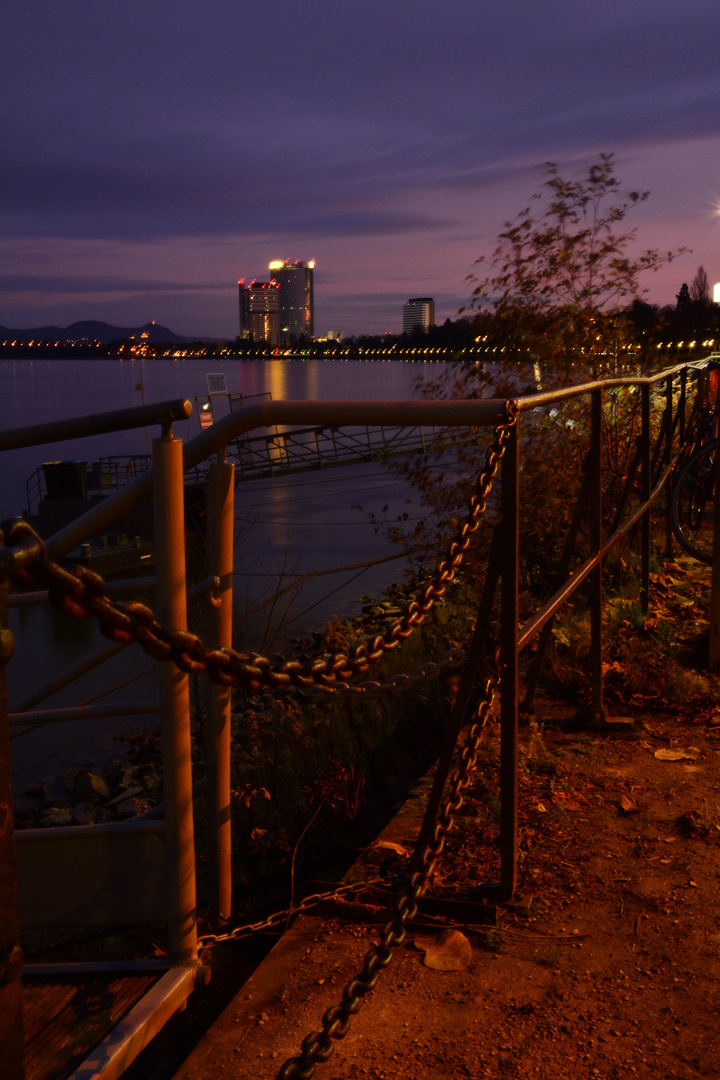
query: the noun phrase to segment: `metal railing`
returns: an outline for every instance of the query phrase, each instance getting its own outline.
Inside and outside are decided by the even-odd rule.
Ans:
[[[673,460],[683,438],[691,382],[703,387],[702,365],[682,365],[647,378],[619,378],[506,401],[497,400],[397,402],[262,402],[233,411],[184,444],[172,435],[171,421],[188,416],[188,402],[145,407],[103,417],[130,427],[162,422],[164,434],[153,442],[153,467],[53,536],[44,544],[48,559],[59,560],[153,494],[155,502],[157,619],[163,627],[187,629],[182,474],[208,461],[208,557],[210,590],[208,645],[214,649],[232,649],[233,500],[235,467],[225,459],[228,447],[253,430],[278,425],[311,425],[332,430],[345,426],[485,428],[511,422],[502,468],[501,512],[476,620],[475,641],[461,681],[417,850],[427,844],[478,671],[482,643],[487,636],[495,591],[500,590],[500,781],[501,827],[500,882],[488,883],[487,896],[501,903],[511,899],[517,880],[519,653],[547,629],[559,608],[585,582],[589,583],[591,619],[590,723],[599,728],[608,723],[603,696],[603,560],[635,524],[641,531],[640,603],[648,610],[651,506],[668,487]],[[164,793],[164,818],[97,826],[25,831],[17,836],[22,905],[35,925],[45,925],[63,909],[65,918],[84,926],[167,918],[172,970],[137,1028],[129,1016],[122,1040],[110,1036],[101,1057],[103,1076],[116,1077],[191,990],[198,970],[188,676],[170,661],[160,666]],[[585,397],[590,399],[587,464],[574,519],[589,515],[590,554],[577,563],[572,542],[566,543],[554,593],[523,625],[519,625],[520,464],[525,427],[532,431],[532,413]],[[207,726],[205,796],[207,802],[210,921],[216,925],[231,913],[230,840],[230,687],[210,683]],[[641,399],[641,424],[635,463],[640,491],[628,504],[633,481],[629,478],[609,534],[603,535],[603,467],[601,429],[605,394],[623,388],[635,388]],[[103,416],[48,426],[45,438],[55,440],[119,428],[102,425]],[[67,890],[67,902],[58,906],[58,890],[53,890],[54,914],[46,912],[37,878],[40,865],[59,875]],[[7,627],[7,584],[15,553],[6,547],[0,553],[0,626]],[[76,885],[91,849],[97,871],[93,905]],[[40,444],[39,430],[0,435],[0,449]],[[48,717],[31,713],[43,695],[14,709],[13,725],[46,722]],[[0,760],[9,736],[3,666],[0,666]],[[127,861],[142,865],[143,889],[120,888]],[[0,858],[13,864],[12,846],[3,841]],[[14,949],[17,944],[17,917],[7,919]],[[6,796],[7,780],[0,775],[0,800]],[[671,544],[668,495],[666,543]],[[9,644],[1,657],[9,660]]]

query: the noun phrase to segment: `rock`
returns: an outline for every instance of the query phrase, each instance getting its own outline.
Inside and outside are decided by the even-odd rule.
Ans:
[[[96,774],[82,769],[75,777],[72,788],[72,792],[75,797],[82,797],[93,796],[105,800],[110,798],[110,789],[105,779]]]
[[[73,808],[71,813],[72,823],[78,825],[86,825],[95,823],[95,806],[91,803],[86,801],[77,803]]]
[[[70,810],[72,808],[73,802],[70,798],[63,796],[57,796],[53,797],[50,797],[42,801],[40,805],[40,809],[42,812],[53,809],[66,809]]]
[[[145,793],[144,787],[140,785],[135,785],[135,786],[121,790],[116,796],[109,800],[108,805],[111,806],[117,806],[127,800]]]
[[[23,797],[35,799],[43,799],[47,796],[48,788],[46,784],[41,784],[27,790],[26,792],[22,793]]]
[[[72,821],[72,816],[70,808],[63,808],[53,807],[44,812],[38,823],[42,828],[66,826],[71,825]]]
[[[143,813],[150,809],[150,803],[146,800],[135,796],[126,798],[124,801],[118,803],[115,808],[119,818],[130,818]]]

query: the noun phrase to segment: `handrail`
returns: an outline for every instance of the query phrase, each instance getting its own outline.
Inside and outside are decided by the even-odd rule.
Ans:
[[[85,417],[68,419],[23,427],[0,433],[0,451],[16,449],[99,434],[147,426],[156,423],[171,423],[176,420],[188,419],[192,414],[192,404],[186,399],[176,399],[170,401],[95,414]]]
[[[326,402],[304,401],[274,401],[244,407],[225,416],[210,428],[200,433],[184,445],[183,466],[185,473],[213,454],[223,454],[231,441],[257,427],[268,427],[274,424],[364,424],[376,422],[386,424],[470,426],[492,426],[505,416],[507,401],[498,399],[480,399],[471,401],[423,402],[391,401]],[[124,515],[151,496],[153,489],[153,472],[151,468],[47,540],[45,549],[52,559],[62,558],[81,543],[109,527],[116,518]]]

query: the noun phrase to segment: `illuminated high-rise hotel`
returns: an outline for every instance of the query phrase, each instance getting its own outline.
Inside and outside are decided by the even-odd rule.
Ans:
[[[299,261],[291,262],[277,260],[268,264],[273,280],[279,285],[279,329],[281,342],[296,343],[301,337],[312,338],[314,333],[313,302],[313,273],[315,265],[314,260],[306,262]]]
[[[239,291],[240,338],[257,342],[264,341],[273,346],[280,342],[280,290],[277,281],[261,282],[254,280],[246,287],[244,278],[238,282]]]
[[[433,297],[410,298],[402,307],[402,324],[403,333],[412,333],[416,328],[426,333],[435,323],[435,305]]]

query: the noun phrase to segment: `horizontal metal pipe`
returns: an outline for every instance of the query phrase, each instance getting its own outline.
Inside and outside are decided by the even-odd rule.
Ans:
[[[138,578],[124,579],[105,583],[105,592],[110,597],[151,590],[156,586],[156,576]],[[49,599],[48,590],[40,590],[31,592],[10,594],[9,607],[32,606],[47,603]],[[201,599],[209,592],[219,587],[219,579],[215,576],[211,575],[205,578],[190,590],[187,595],[188,603],[196,602]]]
[[[164,818],[164,803],[160,803],[145,812],[130,819],[128,821],[150,821]],[[204,793],[206,786],[206,778],[202,777],[194,782],[192,786],[192,793],[193,797]]]
[[[186,472],[214,454],[223,453],[230,442],[254,429],[286,424],[313,425],[366,425],[375,423],[415,426],[491,426],[505,418],[506,399],[469,400],[401,402],[363,401],[269,401],[244,407],[230,413],[186,443],[184,447],[184,468]],[[46,544],[47,554],[54,559],[60,559],[75,547],[100,533],[153,494],[153,470],[148,470],[49,539]],[[517,399],[521,410],[525,411],[586,394],[599,385],[606,389],[616,386],[636,386],[660,381],[688,366],[682,364],[649,378],[609,380]]]
[[[74,665],[66,669],[51,680],[19,702],[13,704],[10,710],[14,713],[24,713],[106,661],[128,646],[124,644],[111,643],[98,649]],[[209,575],[200,582],[188,590],[187,597],[189,603],[195,603],[220,586],[220,582],[217,576]]]
[[[72,962],[33,964],[23,964],[22,971],[23,977],[29,976],[52,977],[58,975],[103,974],[109,973],[128,974],[146,972],[167,971],[171,966],[169,959],[158,959],[122,961]]]
[[[114,702],[101,705],[93,705],[31,711],[20,713],[16,712],[9,715],[9,724],[16,727],[28,724],[43,724],[76,720],[81,719],[99,719],[127,715],[157,714],[160,708],[158,700],[146,700],[121,703]]]
[[[29,843],[41,841],[46,841],[50,838],[65,839],[71,838],[80,840],[91,839],[104,835],[113,836],[125,833],[134,833],[143,832],[153,835],[163,835],[166,823],[162,820],[135,821],[131,819],[126,821],[91,825],[64,826],[35,829],[20,829],[15,832],[15,843]]]
[[[14,703],[10,707],[10,711],[14,713],[24,713],[65,687],[127,647],[123,644],[111,643],[100,648],[59,674],[22,700]]]
[[[599,389],[606,390],[618,387],[641,387],[645,385],[652,386],[665,380],[690,365],[682,364],[674,368],[665,370],[655,375],[644,377],[621,377],[596,381],[522,397],[517,400],[521,412],[525,412],[589,394],[594,390]]]
[[[148,591],[155,587],[156,577],[151,577],[126,579],[105,583],[105,592],[110,596],[116,596],[125,594],[129,592]],[[36,590],[38,591],[11,594],[9,600],[9,607],[20,607],[38,605],[48,602],[48,590]]]
[[[292,424],[365,425],[375,423],[409,425],[492,426],[505,417],[506,400],[486,399],[471,401],[416,402],[272,401],[244,407],[229,414],[185,444],[183,455],[183,467],[186,472],[214,454],[223,452],[230,442],[258,427],[270,427],[276,424]],[[110,527],[117,518],[123,516],[153,494],[153,472],[148,470],[50,538],[45,545],[50,558],[59,559],[77,546]]]
[[[53,421],[48,423],[23,427],[0,433],[0,451],[27,447],[151,425],[155,423],[166,423],[189,418],[192,414],[192,404],[186,399],[175,400],[107,412],[84,417]]]
[[[660,494],[672,470],[670,466],[664,472],[651,492],[647,502],[640,505],[603,543],[600,551],[583,562],[533,617],[526,622],[519,632],[518,641],[518,651],[525,647],[587,577],[598,563],[602,562],[616,544],[641,517],[647,508]]]

